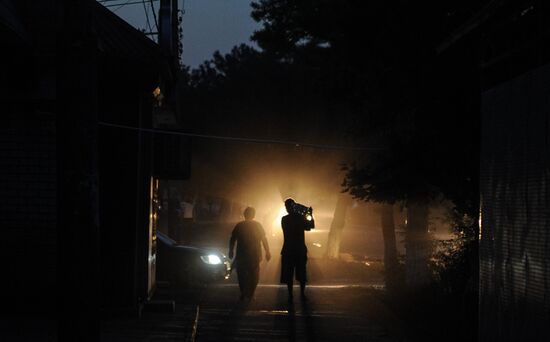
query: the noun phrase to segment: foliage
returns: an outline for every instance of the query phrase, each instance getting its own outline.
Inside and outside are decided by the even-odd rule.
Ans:
[[[467,292],[472,293],[477,292],[478,276],[478,241],[479,227],[477,222],[469,216],[465,215],[460,216],[456,209],[450,213],[450,217],[455,238],[451,240],[434,241],[434,246],[431,266],[434,274],[434,278],[438,289],[445,294],[455,294],[462,295]]]
[[[386,292],[383,299],[392,309],[408,326],[414,335],[413,340],[426,341],[477,341],[478,273],[478,240],[472,236],[477,229],[477,223],[469,217],[459,216],[453,212],[449,217],[456,235],[455,239],[444,241],[434,241],[435,246],[430,265],[434,275],[431,285],[426,288],[413,290],[402,287],[398,291]]]
[[[355,164],[348,165],[344,188],[356,197],[370,201],[393,203],[414,198],[432,198],[442,193],[457,204],[457,210],[472,215],[477,204],[477,168],[479,91],[476,87],[475,59],[468,47],[448,56],[437,56],[435,49],[466,9],[478,6],[471,2],[421,3],[410,1],[389,1],[379,2],[348,0],[335,1],[327,0],[261,0],[253,3],[252,17],[264,25],[252,37],[267,54],[278,60],[317,69],[327,81],[329,98],[333,101],[345,104],[350,132],[359,143],[386,147],[378,153],[371,152],[359,158]]]
[[[473,256],[477,254],[476,241],[467,240],[462,238],[457,238],[452,240],[443,240],[435,241],[436,246],[432,261],[432,269],[434,273],[434,279],[443,293],[448,294],[461,294],[467,291],[473,291],[472,284],[477,284],[474,280],[475,270],[477,263],[471,263],[477,259]]]
[[[479,3],[471,1],[452,1],[441,3],[420,3],[412,1],[390,1],[378,2],[351,0],[260,0],[252,3],[252,17],[263,25],[252,37],[261,48],[261,52],[242,44],[226,55],[215,53],[212,59],[187,75],[188,85],[182,97],[187,106],[196,112],[211,112],[219,122],[230,125],[235,118],[246,118],[254,111],[270,110],[283,120],[303,120],[299,124],[309,125],[316,120],[331,122],[328,117],[337,115],[355,141],[363,145],[371,144],[384,148],[358,157],[356,162],[346,166],[347,175],[342,186],[353,195],[363,200],[390,203],[420,198],[430,200],[442,194],[454,203],[456,215],[476,218],[478,209],[479,115],[479,93],[476,55],[472,46],[461,46],[448,55],[437,55],[435,48],[452,30],[455,24]],[[334,125],[326,126],[322,135],[326,136]],[[304,114],[307,110],[318,113],[309,117]]]

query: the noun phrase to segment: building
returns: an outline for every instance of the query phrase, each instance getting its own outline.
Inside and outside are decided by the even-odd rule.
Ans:
[[[550,341],[550,210],[550,104],[548,95],[550,91],[550,44],[549,5],[542,1],[486,1],[484,6],[460,26],[441,47],[441,51],[469,44],[478,49],[480,70],[482,126],[480,172],[481,210],[479,308],[479,341]]]
[[[13,324],[13,337],[22,337],[22,330],[46,340],[70,338],[70,340],[95,341],[99,339],[99,319],[101,311],[114,309],[137,314],[140,305],[152,296],[155,286],[155,240],[158,182],[161,177],[181,171],[173,169],[188,164],[188,154],[180,140],[152,133],[154,109],[158,104],[152,92],[174,84],[176,70],[160,47],[137,30],[95,1],[85,0],[62,3],[48,0],[36,1],[0,0],[0,36],[3,44],[1,83],[1,103],[4,122],[0,129],[0,169],[1,223],[5,232],[1,251],[9,261],[6,271],[7,297],[3,308],[17,324]],[[171,148],[171,154],[154,153]]]

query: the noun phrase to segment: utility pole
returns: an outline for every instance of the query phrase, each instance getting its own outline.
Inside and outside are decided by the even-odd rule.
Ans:
[[[179,63],[178,59],[179,53],[179,47],[178,40],[179,42],[178,27],[178,0],[161,0],[159,12],[159,44],[164,55],[169,61],[173,74],[179,69]]]

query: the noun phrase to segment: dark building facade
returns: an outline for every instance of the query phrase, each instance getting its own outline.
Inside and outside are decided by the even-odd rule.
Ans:
[[[550,64],[495,87],[483,94],[483,128],[481,170],[481,182],[482,216],[480,250],[480,341],[550,341],[550,238],[550,96]]]
[[[480,217],[479,266],[479,341],[550,341],[550,199],[550,96],[550,7],[548,2],[532,0],[508,1],[480,1],[474,10],[438,48],[440,54],[451,54],[460,49],[469,49],[476,52],[476,65],[481,93]]]
[[[550,228],[550,95],[550,24],[550,8],[545,1],[494,1],[479,29],[483,92],[482,96],[481,203],[479,334],[479,341],[550,341]]]
[[[2,124],[0,128],[0,220],[3,230],[2,251],[7,267],[3,283],[7,289],[2,311],[13,325],[10,331],[2,331],[2,338],[30,338],[36,334],[38,340],[95,341],[99,339],[99,319],[103,311],[115,309],[137,314],[141,304],[149,299],[155,288],[155,236],[159,177],[179,171],[170,169],[170,164],[181,162],[179,153],[187,160],[187,151],[177,147],[169,156],[155,157],[155,142],[159,151],[167,143],[162,136],[147,130],[153,127],[153,108],[158,105],[153,95],[154,90],[173,81],[175,72],[158,45],[94,0],[64,2],[0,0],[0,33],[2,48],[0,81]],[[177,139],[172,145],[185,146]]]
[[[51,1],[31,2],[2,0],[0,4],[0,35],[2,50],[0,58],[0,110],[2,122],[0,128],[0,220],[3,231],[0,248],[6,267],[2,277],[4,286],[2,311],[11,316],[32,312],[38,314],[46,307],[56,306],[55,286],[58,273],[57,269],[56,152],[56,95],[55,40],[56,24],[54,12],[55,4]],[[52,16],[42,15],[49,12]],[[28,15],[22,16],[23,11]]]

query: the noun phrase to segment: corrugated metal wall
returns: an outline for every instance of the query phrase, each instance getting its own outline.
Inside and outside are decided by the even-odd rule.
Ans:
[[[550,222],[549,218],[550,204],[550,64],[494,88],[483,94],[483,107],[481,169],[482,232],[480,244],[480,341],[550,341]]]

